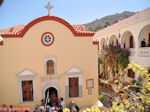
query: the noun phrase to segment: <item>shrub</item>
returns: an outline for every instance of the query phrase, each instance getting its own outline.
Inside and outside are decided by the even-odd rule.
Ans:
[[[98,107],[99,106],[94,106],[90,108],[87,108],[81,112],[101,112]]]
[[[112,85],[110,84],[107,85],[110,87],[112,87]]]
[[[98,97],[98,100],[102,102],[104,99],[102,94],[100,93]]]
[[[63,112],[70,112],[70,109],[69,108],[65,108],[64,107]]]
[[[135,85],[133,84],[136,84],[136,80],[132,80],[131,83],[131,84]]]

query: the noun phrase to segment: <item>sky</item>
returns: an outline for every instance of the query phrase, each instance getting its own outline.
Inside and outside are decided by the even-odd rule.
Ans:
[[[49,13],[48,12],[45,7],[49,1],[54,8],[50,10],[51,15],[57,16],[64,19],[70,23],[71,24],[84,24],[103,17],[109,15],[117,13],[120,13],[124,11],[138,12],[145,9],[150,7],[150,0],[4,0],[3,4],[0,7],[0,29],[11,27],[17,25],[24,24],[24,25],[41,16],[45,16]]]

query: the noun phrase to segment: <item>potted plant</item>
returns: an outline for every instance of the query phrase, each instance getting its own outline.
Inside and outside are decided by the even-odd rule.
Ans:
[[[105,83],[103,82],[101,83],[103,87],[105,87]]]
[[[104,83],[104,87],[107,88],[107,83]]]
[[[110,84],[108,84],[108,89],[111,90],[112,90],[112,85]]]

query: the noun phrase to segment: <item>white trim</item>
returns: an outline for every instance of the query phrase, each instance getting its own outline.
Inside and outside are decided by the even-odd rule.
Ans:
[[[72,67],[65,72],[65,74],[82,74],[83,71],[77,67],[73,66],[75,67]]]
[[[47,62],[48,60],[52,60],[54,63],[54,74],[52,75],[56,75],[56,57],[52,56],[48,56],[50,57],[46,57],[45,60],[45,74],[48,75],[47,72]]]
[[[45,93],[48,88],[52,87],[56,89],[58,94],[58,98],[62,97],[61,96],[60,82],[60,79],[58,78],[61,78],[56,75],[54,76],[55,75],[51,75],[49,76],[41,77],[42,83],[42,99],[46,98],[45,97]]]
[[[19,103],[28,103],[28,101],[27,102],[23,102],[22,89],[22,81],[32,80],[33,86],[33,101],[29,101],[30,102],[37,102],[37,94],[36,79],[36,73],[31,71],[27,69],[28,70],[25,70],[17,74],[18,80],[18,85],[19,99]]]
[[[66,81],[65,79],[66,85],[67,86],[69,86],[69,78],[71,78],[78,77],[79,79],[79,86],[80,86],[84,85],[82,83],[82,74],[68,74],[70,75],[66,75]]]
[[[45,93],[48,88],[52,87],[56,89],[57,90],[58,98],[61,98],[61,93],[59,85],[57,83],[49,82],[45,84],[42,90],[42,99],[46,98],[45,97]]]
[[[68,93],[64,93],[66,94],[66,98],[68,99],[72,99],[81,98],[82,96],[82,88],[83,90],[82,86],[83,88],[82,84],[83,85],[82,81],[83,83],[82,78],[82,70],[76,67],[72,67],[64,73],[66,74],[65,78],[65,87],[68,87],[69,87],[69,83],[69,78],[78,77],[79,81],[79,97],[69,97],[69,92],[69,88],[68,89],[68,91],[64,91],[67,92],[68,92]],[[80,88],[81,86],[81,90]]]

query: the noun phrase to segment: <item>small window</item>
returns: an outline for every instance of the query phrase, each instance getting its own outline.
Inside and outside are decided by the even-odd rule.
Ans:
[[[28,101],[33,101],[33,85],[32,80],[27,80],[29,81],[22,81],[22,92],[23,102]]]
[[[54,73],[54,61],[52,60],[48,60],[46,64],[47,68],[47,75],[53,75]]]
[[[41,38],[42,44],[46,46],[51,46],[49,45],[53,44],[54,40],[54,36],[49,32],[45,32],[42,36]]]
[[[69,78],[69,97],[79,97],[79,82],[78,77],[73,77],[75,78]]]
[[[128,77],[133,78],[135,78],[135,74],[133,70],[129,69],[128,72]]]

